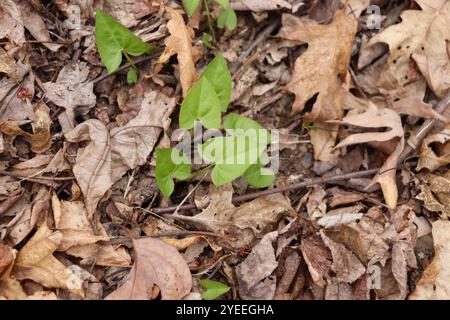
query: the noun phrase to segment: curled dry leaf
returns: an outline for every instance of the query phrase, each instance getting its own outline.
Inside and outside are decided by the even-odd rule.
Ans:
[[[284,0],[231,0],[231,6],[234,10],[241,11],[247,11],[260,12],[273,10],[284,9],[291,9],[292,7],[290,3]]]
[[[194,31],[186,25],[181,14],[174,10],[168,7],[164,7],[171,16],[171,20],[167,23],[167,27],[171,35],[164,41],[166,46],[165,50],[159,59],[159,63],[166,63],[172,55],[177,54],[179,64],[180,80],[184,98],[191,87],[198,79],[198,75],[195,66],[196,62],[200,56],[200,52],[196,48],[192,46],[192,40],[194,35]]]
[[[12,136],[24,136],[30,140],[33,152],[40,153],[47,151],[51,145],[51,135],[50,131],[51,121],[49,113],[49,108],[43,103],[39,103],[35,108],[35,118],[32,123],[33,134],[23,131],[16,123],[11,121],[1,122],[0,125],[0,131],[7,135]]]
[[[446,164],[450,163],[450,144],[447,142],[450,138],[450,125],[447,125],[442,131],[428,136],[425,138],[421,145],[420,150],[419,160],[417,166],[417,171],[425,168],[431,171],[433,171]],[[432,145],[436,145],[436,149],[433,149]]]
[[[421,193],[416,196],[416,198],[423,201],[424,207],[433,212],[439,213],[442,219],[447,219],[450,215],[450,184],[449,173],[448,171],[442,176],[432,174],[428,174],[425,178],[429,184],[424,184],[420,186]]]
[[[409,297],[410,300],[435,300],[439,299],[446,300],[450,299],[450,271],[449,267],[450,261],[450,221],[438,220],[432,224],[432,232],[435,251],[435,255],[432,262],[425,270],[416,286],[415,290]]]
[[[333,261],[331,265],[331,270],[336,273],[336,279],[341,282],[352,283],[362,276],[366,271],[364,266],[354,253],[349,250],[342,244],[335,242],[328,237],[322,229],[320,234],[323,241],[326,246],[330,249],[332,256]]]
[[[313,106],[312,111],[305,115],[305,122],[310,123],[314,122],[317,127],[326,127],[325,130],[312,131],[312,140],[315,158],[319,160],[327,161],[334,157],[331,154],[337,134],[336,127],[325,122],[329,120],[341,120],[345,93],[340,79],[346,79],[357,23],[353,17],[346,15],[344,11],[338,11],[329,25],[321,25],[309,19],[302,19],[289,15],[283,15],[283,26],[278,36],[285,39],[308,44],[308,49],[296,60],[291,81],[284,88],[295,94],[296,98],[291,112],[298,113],[304,109],[306,102],[318,94],[317,99]],[[317,64],[317,57],[321,57],[321,62]]]
[[[189,268],[180,253],[173,247],[158,239],[150,238],[144,238],[140,239],[133,239],[133,244],[135,255],[135,262],[131,270],[124,283],[115,291],[106,297],[107,300],[148,300],[153,298],[154,286],[158,286],[161,292],[161,296],[163,300],[180,300],[190,292],[192,285],[192,278]]]
[[[322,217],[317,221],[318,224],[326,228],[329,228],[344,224],[348,224],[361,219],[364,213],[360,212],[365,206],[360,205],[356,205],[349,207],[344,208],[340,208],[333,210],[329,211]]]
[[[112,245],[101,245],[96,243],[100,241],[107,241],[110,239],[100,223],[95,224],[100,234],[96,235],[92,226],[87,217],[87,212],[82,201],[60,201],[55,194],[52,197],[52,206],[54,219],[56,228],[63,236],[57,251],[64,251],[68,254],[85,259],[95,258],[95,265],[126,267],[130,265],[131,259],[124,248],[119,248],[115,249]]]
[[[274,248],[272,244],[278,236],[278,232],[274,231],[266,234],[257,245],[253,247],[252,251],[246,259],[236,267],[236,274],[239,286],[239,293],[242,299],[247,300],[270,300],[274,297],[276,288],[276,281],[275,277],[270,277],[274,270],[278,267],[278,263],[276,260]]]
[[[47,82],[43,84],[46,89],[46,97],[58,106],[65,108],[65,112],[58,117],[59,121],[63,129],[63,132],[67,132],[75,127],[75,112],[78,107],[85,107],[84,114],[91,109],[96,103],[96,97],[93,92],[93,83],[88,81],[89,69],[86,63],[80,61],[79,63],[67,64],[61,70],[55,82]]]
[[[309,272],[313,281],[317,285],[322,288],[325,286],[326,282],[325,280],[329,277],[329,273],[331,269],[331,264],[332,264],[330,252],[320,239],[314,236],[310,236],[302,239],[300,247],[302,255],[308,267]]]
[[[87,146],[78,150],[76,163],[73,169],[74,175],[85,197],[86,208],[90,218],[96,210],[96,206],[107,190],[129,170],[145,163],[148,156],[152,151],[163,129],[167,129],[170,123],[170,116],[175,106],[175,100],[157,92],[146,93],[139,115],[122,127],[114,128],[110,132],[100,120],[92,119],[84,122],[65,135],[67,140],[73,142],[89,141]]]
[[[216,232],[235,233],[237,239],[233,242],[236,247],[244,247],[250,245],[256,238],[260,239],[265,234],[273,230],[278,222],[285,216],[294,214],[289,202],[285,197],[279,194],[275,194],[259,198],[238,207],[234,206],[231,201],[233,192],[231,185],[227,185],[218,188],[211,185],[209,196],[211,200],[207,208],[200,213],[196,215],[189,221],[198,226]]]
[[[18,253],[15,262],[12,274],[18,280],[30,279],[48,288],[59,288],[67,290],[84,297],[84,290],[82,286],[83,282],[78,273],[68,268],[57,259],[53,255],[61,243],[63,236],[59,231],[53,232],[49,230],[45,223],[44,223],[33,236]]]
[[[389,108],[396,111],[400,114],[406,114],[412,116],[419,117],[427,119],[434,119],[442,121],[447,122],[446,118],[434,110],[432,105],[428,103],[423,102],[423,97],[415,95],[417,96],[413,96],[405,98],[393,103]]]

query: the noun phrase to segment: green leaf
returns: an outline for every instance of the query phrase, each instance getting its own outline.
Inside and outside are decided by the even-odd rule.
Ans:
[[[152,47],[133,34],[133,33],[102,10],[97,9],[96,14],[95,30],[96,44],[101,58],[109,73],[115,71],[120,65],[122,61],[122,51],[132,56],[139,56],[149,51]]]
[[[202,0],[182,0],[182,2],[189,17],[191,17],[194,13],[198,7],[201,1]]]
[[[237,17],[235,12],[231,8],[227,8],[222,11],[219,16],[217,20],[217,24],[219,28],[223,29],[225,27],[230,31],[234,30],[236,28],[237,24]]]
[[[163,149],[159,148],[156,151],[156,182],[162,193],[165,197],[169,197],[172,193],[174,189],[174,183],[173,178],[181,180],[185,180],[190,176],[191,170],[190,162],[185,154],[175,149],[167,148]]]
[[[187,96],[182,103],[179,117],[180,127],[186,129],[194,128],[194,124],[197,119],[201,121],[203,126],[208,129],[216,129],[220,127],[221,123],[221,109],[219,100],[213,86],[210,82],[207,77],[201,77],[193,87],[190,90]]]
[[[127,82],[128,84],[132,84],[136,83],[138,79],[138,75],[135,69],[134,68],[130,68],[127,73]]]
[[[209,33],[204,33],[203,38],[202,36],[202,40],[205,45],[206,46],[211,49],[212,48],[212,44],[213,38]]]
[[[223,8],[225,9],[230,7],[229,0],[213,0]]]
[[[226,293],[230,290],[230,287],[227,285],[217,281],[205,279],[206,280],[200,280],[200,283],[203,288],[206,289],[202,294],[202,299],[207,300],[214,300],[222,295]]]
[[[269,135],[268,131],[257,122],[244,116],[239,115],[235,113],[231,113],[224,118],[223,125],[224,129],[229,130],[233,130],[231,133],[236,134],[240,132],[237,130],[243,130],[245,134],[249,134],[248,130],[255,130],[258,138],[258,141],[261,140],[261,143],[269,144],[271,140],[270,133]]]
[[[273,184],[274,180],[275,180],[275,176],[272,170],[268,168],[263,168],[261,163],[259,161],[258,163],[250,166],[246,171],[243,176],[244,180],[248,182],[251,185],[256,188],[263,188],[268,187]]]
[[[226,61],[222,55],[217,55],[209,64],[201,76],[207,78],[214,88],[220,103],[220,107],[222,112],[226,112],[228,105],[230,101],[232,89],[232,81],[231,74],[228,68]]]
[[[260,156],[266,150],[258,144],[257,136],[236,135],[235,136],[217,137],[209,139],[203,144],[199,146],[199,153],[205,161],[215,163],[211,176],[213,182],[216,186],[220,186],[230,182],[243,175],[252,164],[256,164]]]

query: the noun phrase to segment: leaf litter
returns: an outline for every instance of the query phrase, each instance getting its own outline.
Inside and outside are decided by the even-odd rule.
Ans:
[[[43,8],[35,2],[4,0],[0,5],[0,240],[0,299],[247,299],[285,300],[449,299],[449,270],[450,154],[448,137],[450,4],[443,0],[399,1],[399,7],[377,0],[381,13],[379,28],[370,28],[369,1],[343,1],[241,0],[209,2],[211,16],[199,6],[188,17],[182,1],[166,0],[148,2],[140,0],[88,2],[52,0]],[[219,168],[225,178],[228,166],[184,166],[182,172],[163,172],[166,189],[160,191],[162,150],[169,150],[182,140],[177,132],[179,120],[211,119],[211,128],[220,127],[223,112],[225,127],[244,125],[280,130],[279,171],[264,181],[256,172],[264,166],[262,156],[242,177],[216,187]],[[193,115],[180,108],[192,89],[214,102]],[[113,18],[122,38],[111,47],[118,34],[95,30],[96,11]],[[74,27],[69,5],[80,5],[80,16]],[[104,53],[116,48],[113,70]],[[135,85],[127,82],[127,70],[134,69]]]

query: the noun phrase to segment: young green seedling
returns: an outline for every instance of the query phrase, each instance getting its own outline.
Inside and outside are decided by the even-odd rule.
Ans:
[[[217,281],[205,279],[206,280],[200,280],[200,284],[205,290],[202,294],[201,296],[203,300],[214,300],[226,293],[230,290],[230,287],[227,285]]]
[[[191,168],[189,159],[181,152],[177,150],[169,148],[164,149],[160,148],[156,150],[157,159],[156,160],[156,181],[161,191],[164,196],[169,197],[173,193],[174,189],[174,183],[173,178],[181,180],[185,180],[190,176],[191,172]]]
[[[127,79],[128,83],[133,83],[137,82],[138,74],[137,68],[133,63],[130,56],[140,56],[156,48],[142,41],[139,37],[135,36],[132,32],[115,20],[105,12],[97,8],[96,14],[95,29],[96,44],[101,58],[109,73],[113,72],[119,67],[122,62],[122,54],[132,67],[128,70]]]

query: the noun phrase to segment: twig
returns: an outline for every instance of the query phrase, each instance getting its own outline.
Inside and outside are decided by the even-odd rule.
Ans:
[[[132,67],[132,64],[129,62],[110,73],[102,75],[91,81],[94,85],[95,84],[117,73]],[[162,53],[160,52],[154,52],[156,53],[151,53],[150,55],[142,57],[140,57],[132,61],[133,64],[136,65],[158,57]]]
[[[133,239],[155,238],[173,237],[188,236],[208,236],[222,238],[226,238],[226,235],[211,232],[201,231],[179,231],[177,232],[168,232],[156,233],[151,235],[145,236],[141,236],[134,238]],[[120,237],[119,238],[115,238],[108,241],[105,241],[105,243],[112,244],[119,244],[127,242],[131,242],[132,238]]]
[[[37,180],[56,181],[64,181],[73,180],[76,178],[72,176],[70,177],[54,177],[34,176],[36,177],[31,176],[33,180]],[[14,172],[10,172],[1,170],[0,173],[0,175],[6,175],[8,176],[20,178],[32,181],[30,177],[19,173]]]

